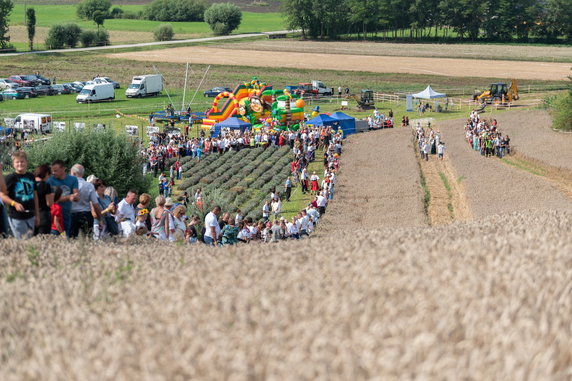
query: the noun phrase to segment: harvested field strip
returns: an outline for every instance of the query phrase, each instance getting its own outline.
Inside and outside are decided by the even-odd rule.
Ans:
[[[403,227],[426,226],[427,223],[423,209],[423,198],[420,185],[418,164],[415,160],[410,131],[405,129],[386,129],[349,136],[344,143],[343,166],[336,183],[335,203],[328,207],[325,217],[321,220],[315,235],[339,233],[345,237],[350,231],[388,227]]]
[[[419,166],[421,182],[421,186],[424,193],[424,206],[428,221],[431,226],[436,226],[449,224],[457,220],[462,221],[466,221],[472,218],[468,201],[462,184],[451,165],[447,157],[443,160],[439,160],[436,155],[431,155],[428,161],[420,159],[419,148],[414,141],[415,151]]]
[[[421,58],[386,56],[352,55],[346,55],[318,53],[279,52],[275,51],[256,50],[250,51],[246,55],[244,51],[201,46],[195,46],[137,52],[107,54],[106,57],[149,62],[171,62],[186,63],[193,56],[193,63],[261,67],[276,67],[300,70],[317,69],[391,73],[429,74],[443,76],[466,77],[491,77],[490,65],[483,65],[483,61],[468,59],[430,58]],[[554,63],[498,60],[494,62],[495,71],[494,75],[500,78],[537,79],[561,81],[566,80],[570,72],[570,63]]]
[[[556,167],[540,160],[529,157],[518,151],[509,156],[505,156],[501,161],[511,166],[544,178],[552,185],[563,193],[563,194],[572,199],[572,170],[565,168]]]

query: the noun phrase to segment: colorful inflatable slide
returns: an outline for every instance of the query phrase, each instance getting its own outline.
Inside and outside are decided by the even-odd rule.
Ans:
[[[297,95],[293,95],[287,90],[273,90],[272,87],[260,82],[254,77],[252,81],[237,86],[233,92],[223,92],[216,97],[211,108],[206,114],[202,127],[209,130],[216,124],[234,116],[252,124],[255,130],[263,125],[277,129],[285,130],[289,128],[297,130],[299,123],[304,120],[304,110],[305,102]],[[225,100],[221,107],[220,104]]]

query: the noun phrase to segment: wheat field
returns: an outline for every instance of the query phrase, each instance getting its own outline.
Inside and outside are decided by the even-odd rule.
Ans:
[[[334,200],[311,239],[270,244],[215,248],[135,240],[115,243],[70,242],[60,239],[0,240],[0,380],[264,380],[569,380],[572,376],[572,211],[570,198],[557,198],[558,189],[546,187],[541,177],[487,160],[465,149],[465,141],[455,142],[454,124],[446,125],[442,131],[449,147],[448,159],[459,172],[482,177],[481,168],[491,168],[502,177],[511,171],[515,187],[529,187],[525,192],[507,192],[495,203],[510,205],[499,214],[477,201],[489,189],[468,177],[465,187],[475,220],[430,227],[424,212],[419,176],[410,130],[400,129],[373,132],[348,138]],[[535,188],[546,193],[538,198]]]

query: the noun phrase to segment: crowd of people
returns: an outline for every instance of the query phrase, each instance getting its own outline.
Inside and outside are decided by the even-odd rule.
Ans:
[[[384,128],[394,128],[394,116],[391,108],[386,115],[383,111],[381,112],[376,108],[375,108],[372,115],[367,116],[368,130],[374,130]]]
[[[333,196],[340,156],[342,152],[342,133],[329,127],[305,126],[296,132],[259,132],[255,134],[236,134],[230,131],[219,138],[195,138],[156,135],[142,153],[148,159],[143,170],[159,174],[159,195],[153,201],[148,193],[138,194],[136,190],[129,190],[123,199],[119,198],[117,191],[95,175],[91,175],[84,179],[85,169],[80,163],[73,164],[68,174],[65,162],[57,160],[50,165],[42,165],[29,172],[27,155],[24,151],[16,150],[12,156],[13,173],[4,176],[0,165],[0,205],[7,210],[7,226],[0,220],[0,231],[5,237],[9,227],[14,237],[19,239],[41,234],[46,234],[76,238],[81,234],[96,240],[112,237],[144,236],[160,240],[226,245],[254,241],[274,242],[284,239],[299,239],[311,233]],[[222,212],[219,206],[210,211],[203,220],[197,216],[187,216],[187,206],[193,203],[202,208],[202,193],[199,188],[192,199],[185,191],[174,203],[173,190],[174,180],[181,178],[180,158],[188,155],[200,160],[201,155],[221,154],[232,149],[238,150],[259,145],[260,141],[264,147],[272,145],[290,145],[293,157],[291,167],[292,175],[286,179],[283,190],[274,189],[262,207],[262,219],[258,221],[243,217],[240,210]],[[307,206],[288,221],[282,215],[282,201],[288,202],[296,185],[305,193],[312,193],[313,199]],[[324,173],[322,178],[315,172],[308,174],[308,165],[315,160],[318,147],[324,147]],[[167,159],[176,159],[170,167],[166,168]]]
[[[418,122],[413,131],[417,141],[421,159],[428,161],[430,155],[438,155],[438,159],[443,160],[446,148],[441,136],[441,132],[432,128],[430,122],[425,129],[419,122]]]
[[[473,111],[470,115],[465,126],[465,136],[468,143],[474,151],[478,151],[482,155],[486,157],[496,156],[501,158],[510,153],[510,137],[507,135],[503,136],[498,129],[498,124],[496,119],[489,121],[482,119],[477,111]]]

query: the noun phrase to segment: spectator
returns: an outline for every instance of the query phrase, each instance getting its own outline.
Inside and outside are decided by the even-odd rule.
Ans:
[[[95,240],[109,236],[115,236],[119,235],[119,228],[114,216],[116,210],[116,206],[109,196],[105,194],[106,189],[106,185],[104,181],[100,179],[94,181],[94,186],[97,196],[97,201],[101,210],[102,218],[99,220],[95,218],[93,230]],[[96,215],[94,209],[92,215]]]
[[[237,243],[238,242],[238,238],[239,230],[237,226],[235,226],[234,220],[230,218],[229,224],[225,225],[225,226],[221,231],[221,241],[223,245],[233,245]]]
[[[170,229],[169,220],[169,212],[165,208],[165,200],[164,196],[157,196],[155,200],[156,207],[151,210],[151,222],[152,226],[151,233],[154,237],[160,240],[168,240],[169,236]]]
[[[40,220],[40,224],[37,228],[35,234],[49,235],[51,233],[52,219],[50,209],[54,199],[54,195],[50,185],[46,182],[51,174],[50,166],[44,164],[37,167],[34,173],[38,197]]]
[[[119,225],[123,237],[129,237],[134,233],[135,229],[135,210],[133,206],[134,203],[137,198],[137,192],[134,190],[129,190],[126,196],[117,206],[116,221]]]
[[[1,191],[0,195],[4,204],[8,206],[8,221],[13,234],[16,239],[28,238],[32,236],[36,227],[40,225],[39,205],[35,177],[31,173],[27,171],[28,161],[26,153],[22,151],[16,151],[12,156],[12,165],[15,171],[5,177],[5,190]]]
[[[47,182],[50,186],[61,188],[62,194],[58,201],[62,208],[62,213],[65,231],[67,236],[70,237],[72,229],[71,213],[72,207],[72,203],[79,201],[79,187],[77,178],[71,175],[67,175],[65,163],[61,160],[55,160],[52,164],[52,176],[48,178]]]
[[[92,215],[92,207],[100,225],[102,225],[101,216],[101,208],[99,204],[97,195],[94,186],[83,178],[84,174],[84,167],[80,164],[74,164],[71,169],[71,175],[77,177],[79,193],[79,201],[72,203],[71,214],[71,221],[72,225],[70,238],[77,238],[81,229],[86,236],[92,236],[93,232],[94,218]]]
[[[216,245],[216,243],[220,234],[220,227],[218,223],[218,217],[221,212],[220,206],[215,206],[212,211],[207,214],[205,218],[205,226],[204,243],[208,245]]]
[[[65,236],[65,227],[63,218],[62,207],[60,203],[58,202],[62,194],[62,188],[56,187],[54,191],[54,202],[51,206],[50,209],[52,220],[51,231],[51,235],[60,236]]]

